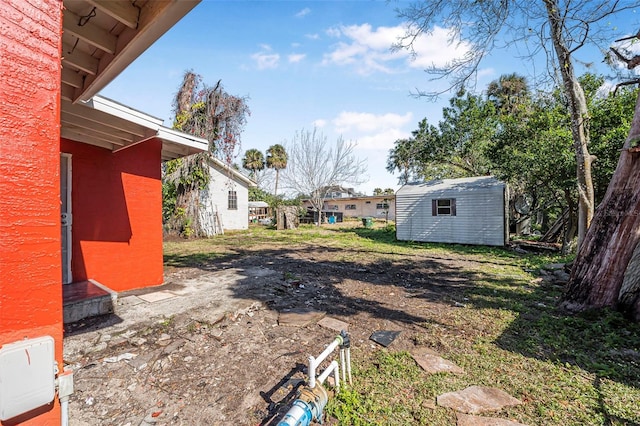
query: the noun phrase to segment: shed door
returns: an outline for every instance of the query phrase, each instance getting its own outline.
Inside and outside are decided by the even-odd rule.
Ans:
[[[62,284],[68,284],[72,282],[71,263],[71,240],[72,223],[71,200],[71,155],[62,153],[61,156],[60,179],[61,220],[61,242],[62,264]]]

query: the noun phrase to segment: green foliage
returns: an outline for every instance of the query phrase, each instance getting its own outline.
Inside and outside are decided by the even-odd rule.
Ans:
[[[512,74],[503,76],[487,85],[486,98],[461,91],[451,99],[448,106],[443,109],[443,118],[436,128],[423,119],[411,138],[396,141],[387,161],[387,170],[400,173],[400,182],[404,183],[412,179],[426,180],[492,174],[509,183],[512,194],[526,194],[533,202],[533,210],[540,209],[545,217],[542,233],[565,210],[575,211],[577,205],[576,162],[570,115],[566,100],[560,87],[551,93],[530,93],[525,77]],[[592,172],[597,202],[602,198],[618,161],[620,150],[628,132],[633,115],[637,90],[629,88],[619,90],[616,95],[600,93],[604,78],[587,74],[580,78],[588,102],[591,142],[589,148],[596,158]]]
[[[257,180],[256,179],[257,172],[263,170],[265,167],[265,160],[264,156],[260,150],[256,149],[250,149],[245,152],[245,156],[242,160],[242,167],[246,169],[251,171],[253,180]]]

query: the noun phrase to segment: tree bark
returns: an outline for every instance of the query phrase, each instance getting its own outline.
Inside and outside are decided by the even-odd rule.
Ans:
[[[547,11],[553,45],[558,58],[561,73],[569,106],[571,121],[571,127],[576,160],[576,173],[579,198],[578,209],[578,247],[580,247],[593,218],[595,205],[593,184],[591,172],[592,158],[588,150],[589,137],[588,124],[588,113],[586,99],[582,88],[575,74],[571,58],[571,53],[564,38],[563,23],[560,13],[560,8],[557,0],[544,0]]]
[[[562,305],[569,310],[581,310],[592,308],[610,306],[620,310],[639,320],[640,314],[637,277],[632,280],[635,268],[630,269],[623,289],[625,274],[640,239],[640,153],[628,150],[640,141],[640,96],[636,103],[631,129],[623,147],[618,164],[603,200],[595,213],[594,219],[579,250],[566,291]]]
[[[640,321],[640,244],[638,244],[634,251],[628,266],[625,272],[618,300],[618,305],[623,313],[627,316],[632,318],[637,321]]]

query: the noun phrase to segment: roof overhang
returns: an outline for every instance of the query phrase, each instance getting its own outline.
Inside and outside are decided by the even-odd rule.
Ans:
[[[62,47],[62,83],[61,87],[62,99],[75,103],[89,100],[108,84],[149,47],[199,3],[201,0],[64,0]]]
[[[243,182],[249,187],[255,187],[258,185],[255,181],[239,172],[239,171],[228,165],[216,157],[210,156],[210,162],[211,166],[228,175],[235,177],[236,181]]]
[[[156,139],[162,141],[162,160],[165,161],[208,150],[208,140],[200,138],[165,127],[162,120],[100,96],[94,96],[90,101],[82,103],[73,103],[68,100],[63,100],[61,107],[61,137],[80,142],[108,149],[115,152],[127,149],[149,140]]]

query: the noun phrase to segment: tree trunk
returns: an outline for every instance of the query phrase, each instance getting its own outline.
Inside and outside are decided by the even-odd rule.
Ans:
[[[572,62],[571,53],[565,41],[563,22],[560,13],[560,7],[557,0],[544,0],[547,11],[550,27],[552,41],[557,55],[564,86],[564,93],[567,97],[571,119],[571,127],[576,160],[576,173],[579,198],[578,211],[578,249],[581,245],[594,215],[594,191],[591,173],[592,157],[588,151],[589,135],[587,120],[588,116],[587,105],[584,92],[575,74]]]
[[[563,306],[571,310],[581,310],[589,308],[610,306],[618,309],[637,319],[640,317],[638,294],[638,279],[635,275],[636,268],[630,268],[623,292],[623,281],[634,252],[640,240],[640,182],[640,153],[629,151],[640,139],[640,96],[636,103],[631,129],[623,147],[618,164],[603,200],[597,210],[593,221],[579,250],[564,297]]]
[[[637,321],[640,321],[640,244],[638,244],[634,251],[628,266],[625,272],[618,300],[618,305],[623,313]]]

